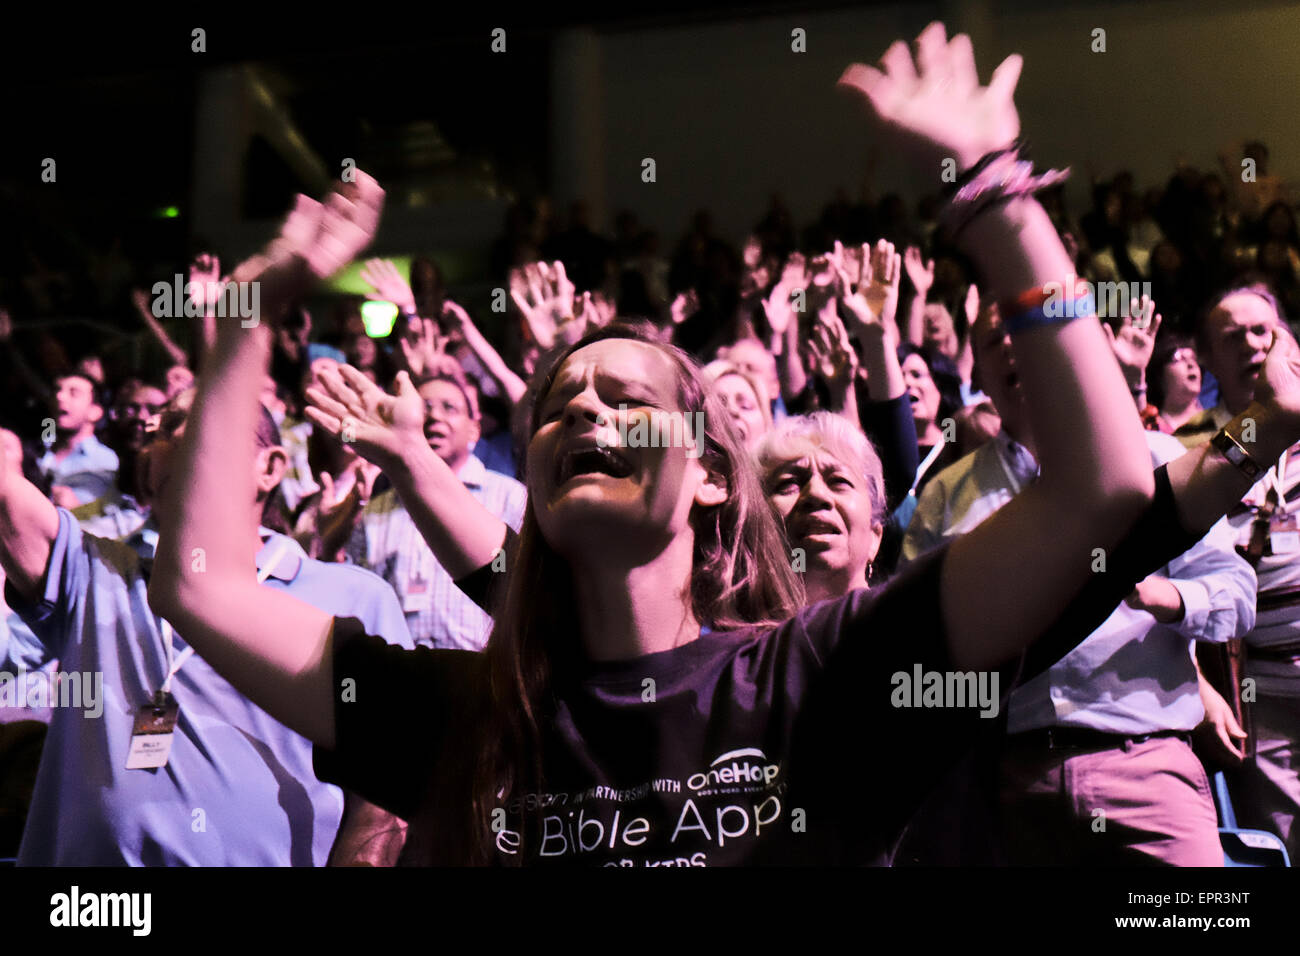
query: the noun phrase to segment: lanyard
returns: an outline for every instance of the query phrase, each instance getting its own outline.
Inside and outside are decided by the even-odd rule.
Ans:
[[[930,452],[922,462],[918,468],[915,479],[909,493],[914,494],[922,479],[929,468],[941,453],[944,447],[944,443],[940,442],[935,444]]]
[[[1268,479],[1277,493],[1280,510],[1286,511],[1285,483],[1287,479],[1286,473],[1289,450],[1283,452],[1275,467],[1269,471]]]
[[[165,695],[170,692],[171,683],[175,675],[194,652],[194,647],[186,647],[179,656],[174,656],[173,639],[174,632],[170,623],[165,620],[159,619],[159,629],[163,641],[165,657],[167,664],[167,672],[160,692]]]

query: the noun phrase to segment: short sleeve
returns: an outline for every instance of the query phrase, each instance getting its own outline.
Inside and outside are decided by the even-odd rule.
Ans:
[[[484,676],[482,656],[473,652],[422,647],[410,650],[390,645],[380,637],[368,634],[356,618],[335,618],[333,640],[333,685],[335,692],[335,749],[313,748],[314,769],[320,780],[339,785],[408,821],[421,804],[438,765],[451,729],[461,725],[458,719],[478,698]]]
[[[15,639],[8,652],[15,662],[30,668],[39,666],[47,661],[65,656],[67,636],[73,616],[73,601],[84,600],[90,584],[89,559],[84,546],[83,532],[69,512],[59,507],[58,512],[59,523],[57,535],[52,545],[45,575],[34,602],[25,601],[7,581],[5,593],[6,602],[30,628],[31,634],[41,644],[40,648],[28,647],[26,642]]]

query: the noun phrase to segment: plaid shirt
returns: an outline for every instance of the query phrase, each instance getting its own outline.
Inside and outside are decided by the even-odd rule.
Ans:
[[[346,551],[353,562],[374,571],[395,589],[404,612],[414,642],[437,648],[480,650],[486,641],[492,625],[491,618],[459,590],[446,570],[439,564],[393,489],[376,496],[365,509]],[[520,482],[488,470],[478,458],[471,456],[458,476],[478,501],[517,531],[520,527],[526,506],[526,490]]]

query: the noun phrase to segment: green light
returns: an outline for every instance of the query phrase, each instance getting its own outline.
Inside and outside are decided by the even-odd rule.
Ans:
[[[174,206],[168,206],[160,209],[155,213],[157,218],[166,218],[170,219],[179,217],[180,211],[178,207]]]
[[[361,306],[361,314],[367,335],[372,338],[382,338],[390,335],[399,312],[397,305],[391,302],[383,301],[366,301]]]

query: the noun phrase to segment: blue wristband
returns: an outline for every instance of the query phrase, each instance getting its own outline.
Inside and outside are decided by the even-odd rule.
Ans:
[[[1003,317],[1002,324],[1010,334],[1015,335],[1033,328],[1067,323],[1076,319],[1095,315],[1095,302],[1090,291],[1073,299],[1054,300],[1050,299],[1041,305]]]

